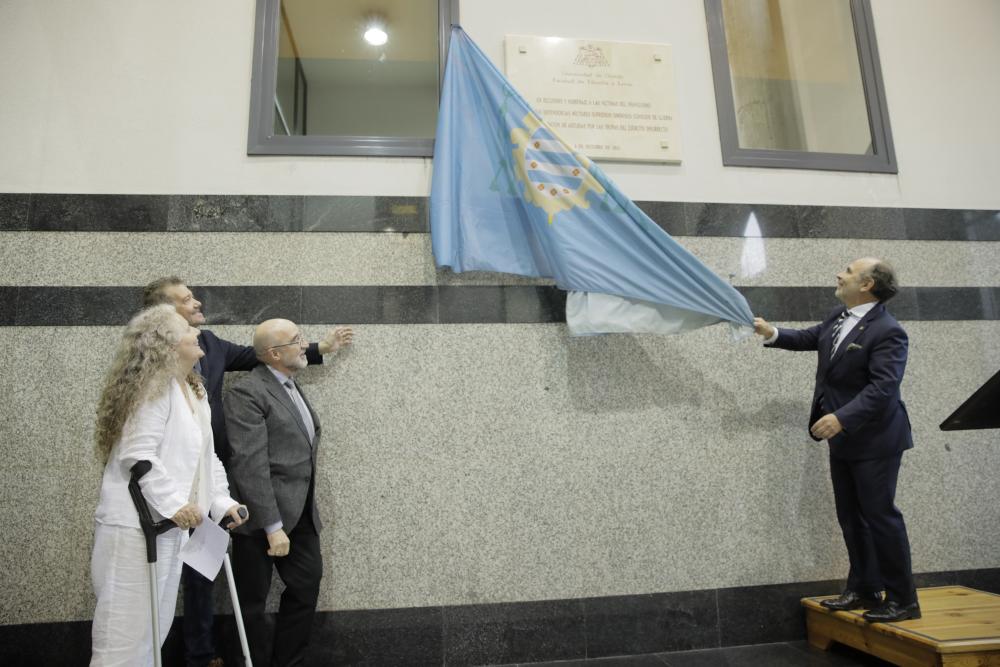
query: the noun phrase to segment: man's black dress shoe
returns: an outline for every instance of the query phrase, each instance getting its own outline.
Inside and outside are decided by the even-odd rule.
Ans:
[[[896,622],[911,619],[921,619],[920,605],[916,602],[905,606],[893,601],[887,601],[882,605],[863,614],[863,618],[869,622]]]
[[[821,606],[833,611],[846,611],[863,608],[872,609],[881,606],[883,601],[880,593],[865,595],[860,594],[854,591],[846,590],[838,598],[820,601]]]

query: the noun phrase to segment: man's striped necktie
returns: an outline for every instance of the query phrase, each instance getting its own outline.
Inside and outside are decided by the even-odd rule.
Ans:
[[[834,324],[832,331],[832,339],[830,358],[832,359],[837,349],[840,335],[841,329],[850,311],[845,310]]]

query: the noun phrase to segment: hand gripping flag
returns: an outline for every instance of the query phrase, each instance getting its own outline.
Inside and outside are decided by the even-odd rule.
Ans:
[[[437,265],[457,271],[489,271],[555,279],[557,286],[568,291],[567,324],[574,335],[620,332],[676,333],[725,321],[741,326],[752,326],[753,315],[741,294],[709,270],[622,194],[593,162],[567,145],[530,107],[461,28],[453,26],[437,127],[431,200],[432,247]]]

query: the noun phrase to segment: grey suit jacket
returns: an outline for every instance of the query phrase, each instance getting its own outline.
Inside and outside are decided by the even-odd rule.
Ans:
[[[232,453],[227,465],[232,496],[248,506],[250,520],[235,531],[245,534],[254,533],[281,520],[286,534],[298,524],[304,508],[311,510],[313,523],[318,533],[322,526],[314,499],[311,508],[305,508],[309,487],[316,470],[316,456],[321,438],[321,427],[316,413],[306,400],[315,425],[315,440],[310,444],[305,426],[298,410],[285,389],[267,366],[260,365],[235,382],[227,396],[224,405],[228,435]]]

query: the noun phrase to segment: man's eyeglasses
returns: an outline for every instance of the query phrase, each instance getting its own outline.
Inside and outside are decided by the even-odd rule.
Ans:
[[[291,341],[287,343],[271,346],[266,349],[270,350],[293,345],[297,346],[301,346],[305,341],[302,335],[300,333]]]

